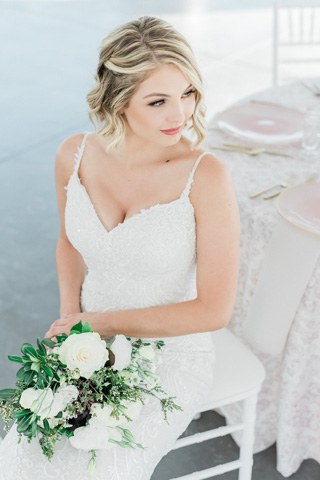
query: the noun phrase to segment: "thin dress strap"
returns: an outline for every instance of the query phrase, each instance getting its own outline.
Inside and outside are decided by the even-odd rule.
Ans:
[[[194,174],[199,164],[201,159],[207,154],[211,154],[211,152],[206,152],[203,152],[197,159],[189,175],[189,177],[185,188],[181,196],[189,196],[191,188],[191,186],[194,180]]]
[[[78,171],[81,160],[82,159],[86,144],[86,140],[88,136],[91,132],[85,132],[80,146],[77,147],[77,151],[75,155],[75,164],[74,169],[77,173]]]

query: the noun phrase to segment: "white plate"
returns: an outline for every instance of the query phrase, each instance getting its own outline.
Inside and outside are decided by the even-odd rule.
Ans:
[[[303,229],[316,234],[320,235],[320,183],[309,183],[311,184],[300,185],[289,189],[285,191],[279,196],[277,204],[279,212],[286,220]]]
[[[260,144],[282,144],[293,143],[301,140],[303,127],[304,113],[283,106],[249,102],[236,106],[234,106],[220,113],[218,117],[218,126],[224,131],[239,138],[250,140]]]

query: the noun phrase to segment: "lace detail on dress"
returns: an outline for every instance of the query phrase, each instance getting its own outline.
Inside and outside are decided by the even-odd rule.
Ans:
[[[68,184],[65,215],[66,233],[71,243],[82,255],[88,269],[81,293],[81,306],[83,311],[103,311],[136,309],[186,301],[196,298],[196,228],[194,210],[189,195],[195,171],[201,159],[207,152],[200,155],[192,168],[185,188],[178,199],[165,204],[157,204],[130,217],[108,232],[102,224],[84,187],[80,182],[78,171],[88,133],[86,133],[75,157],[75,167]],[[158,366],[158,374],[163,387],[183,407],[183,412],[175,412],[169,415],[169,426],[164,420],[159,404],[152,399],[143,407],[141,416],[129,426],[139,442],[147,448],[131,450],[116,446],[108,451],[98,451],[96,476],[88,477],[86,467],[90,454],[73,449],[66,438],[55,446],[56,453],[50,463],[44,456],[37,442],[33,441],[29,445],[23,437],[21,444],[17,446],[17,433],[13,427],[0,446],[0,480],[32,480],[36,479],[79,480],[149,480],[157,463],[172,447],[175,441],[191,421],[198,406],[202,402],[212,378],[214,355],[209,332],[164,339],[166,346],[161,357],[163,362]]]

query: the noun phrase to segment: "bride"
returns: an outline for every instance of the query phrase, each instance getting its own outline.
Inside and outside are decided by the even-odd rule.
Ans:
[[[152,339],[164,338],[166,343],[158,373],[161,384],[183,409],[169,414],[168,424],[164,421],[160,405],[151,399],[143,408],[141,415],[130,427],[137,440],[145,449],[130,450],[115,446],[109,450],[98,450],[95,480],[148,480],[160,459],[172,448],[176,439],[187,427],[212,381],[213,349],[209,332],[226,326],[232,311],[237,284],[239,231],[239,217],[230,173],[220,159],[198,148],[206,133],[205,128],[202,81],[190,47],[184,38],[167,23],[157,18],[144,17],[116,28],[103,42],[96,77],[96,84],[87,96],[91,119],[96,119],[100,125],[98,133],[77,134],[65,140],[58,149],[56,164],[57,197],[61,221],[61,229],[57,246],[57,265],[61,304],[60,318],[51,325],[45,336],[53,338],[63,332],[68,333],[75,323],[87,321],[103,337],[119,334]],[[65,437],[56,445],[54,458],[48,463],[35,439],[30,444],[24,437],[19,444],[17,431],[13,426],[0,447],[0,480],[84,480],[89,478],[86,468],[90,454],[73,448]],[[183,136],[183,130],[189,126],[194,133],[194,143]]]

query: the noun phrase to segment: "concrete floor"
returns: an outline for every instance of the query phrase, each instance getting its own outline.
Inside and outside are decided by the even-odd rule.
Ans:
[[[1,104],[0,201],[1,234],[0,239],[0,360],[2,367],[0,374],[0,388],[13,386],[16,365],[7,361],[7,354],[18,354],[19,346],[25,341],[33,342],[44,334],[49,324],[58,317],[59,305],[54,254],[59,225],[56,206],[53,173],[55,152],[60,142],[71,134],[92,129],[87,117],[85,95],[91,85],[101,40],[114,26],[142,15],[160,16],[174,24],[189,40],[198,58],[207,86],[208,118],[232,103],[254,92],[269,88],[272,82],[272,64],[271,60],[272,30],[271,0],[168,0],[72,1],[28,1],[0,0],[0,37],[1,53],[0,100]],[[212,442],[171,453],[161,461],[151,480],[165,480],[198,468],[202,468],[237,455],[237,448],[232,439],[226,438]],[[277,480],[283,478],[276,470],[276,450],[274,446],[255,456],[253,480]],[[297,480],[315,480],[320,478],[320,465],[307,459],[292,479]],[[223,418],[210,411],[188,428],[192,431],[223,423]],[[281,71],[283,76],[289,78],[296,74],[292,67],[287,67]],[[235,480],[238,475],[234,472],[217,478]]]

